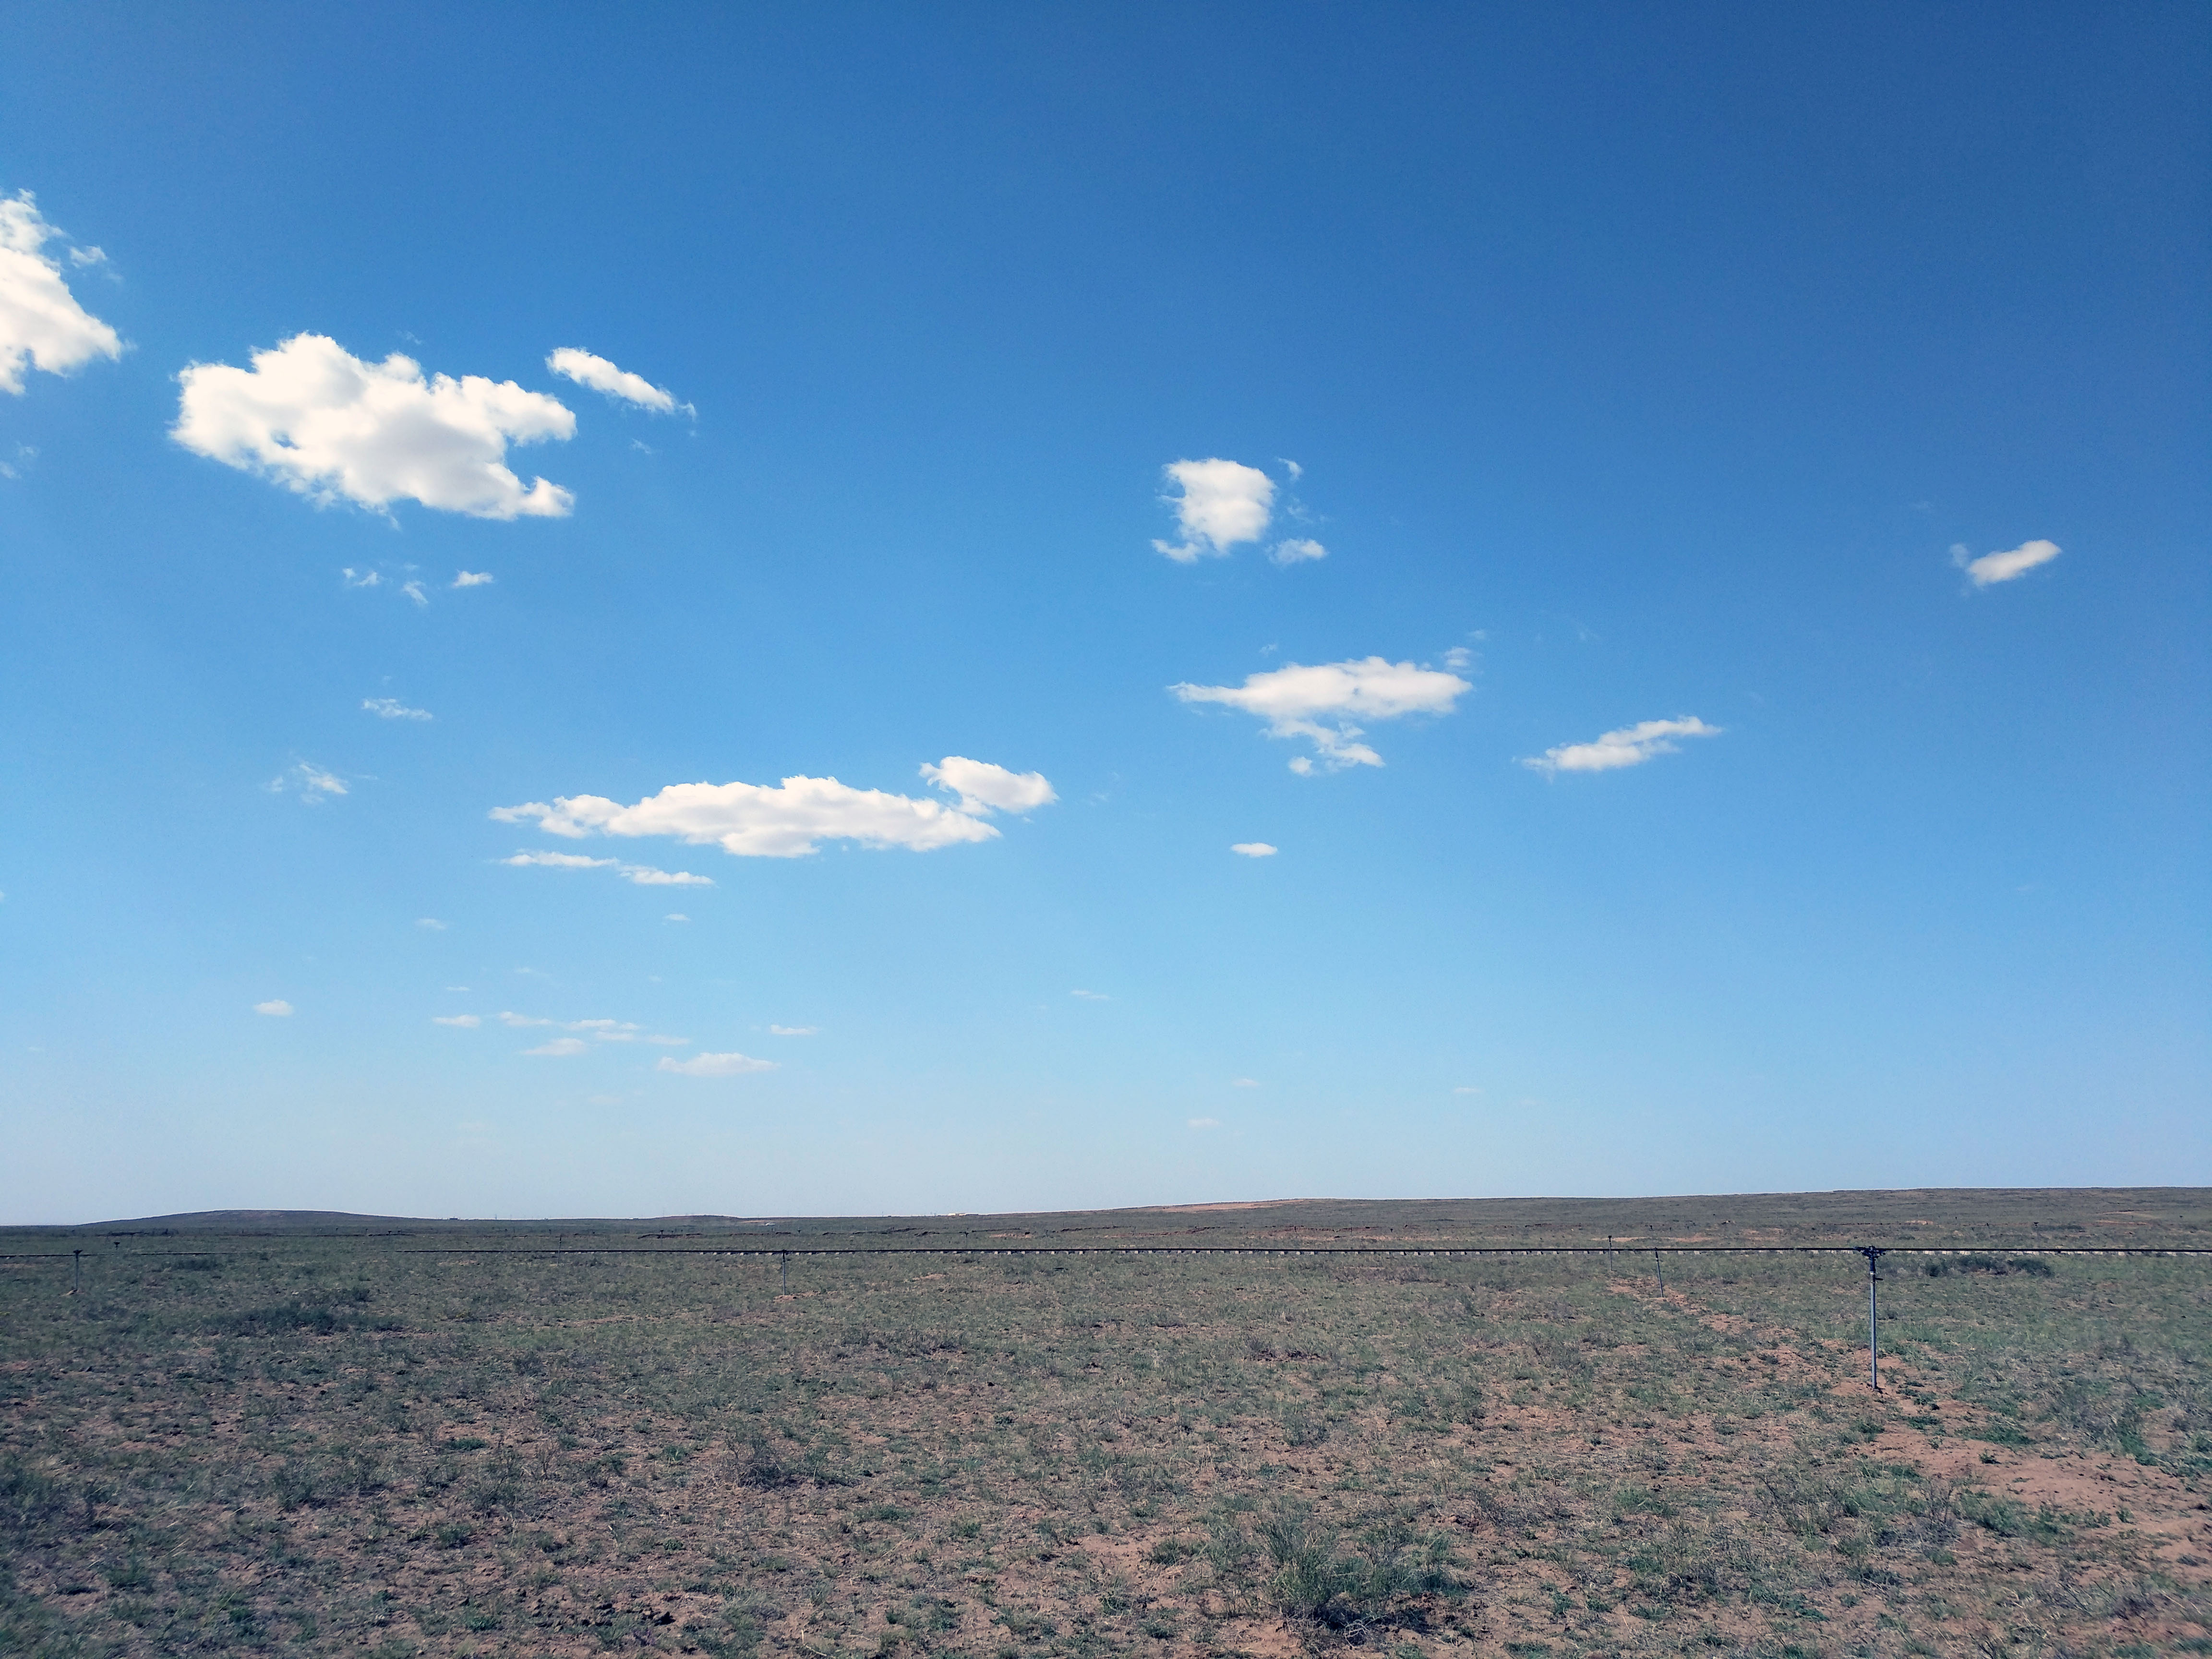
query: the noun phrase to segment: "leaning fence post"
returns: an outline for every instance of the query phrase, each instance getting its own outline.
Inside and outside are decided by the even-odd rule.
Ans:
[[[1663,1265],[1661,1260],[1659,1250],[1655,1247],[1652,1251],[1660,1294],[1663,1297],[1665,1291],[1663,1273]]]

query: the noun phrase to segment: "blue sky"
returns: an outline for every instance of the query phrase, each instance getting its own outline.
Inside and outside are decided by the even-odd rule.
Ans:
[[[0,1217],[40,1222],[239,1205],[479,1214],[976,1211],[1291,1195],[1658,1192],[2212,1180],[2207,1017],[2207,15],[2199,7],[889,8],[319,10],[8,4],[0,13]]]

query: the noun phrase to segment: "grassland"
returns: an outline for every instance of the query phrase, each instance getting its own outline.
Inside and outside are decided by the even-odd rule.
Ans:
[[[483,1226],[239,1215],[1,1236],[0,1651],[27,1655],[1282,1655],[1360,1647],[1389,1654],[2149,1655],[2212,1651],[2212,1260],[2060,1255],[2064,1246],[2212,1244],[2205,1193],[1840,1194],[1628,1203],[1315,1204],[1077,1216]],[[1932,1249],[1991,1240],[1996,1251],[1885,1258],[1886,1392],[1864,1379],[1864,1266],[1856,1256],[1671,1256],[1663,1295],[1635,1243],[1889,1243]],[[1130,1243],[1260,1249],[1334,1242],[1376,1246],[1372,1255],[931,1255],[921,1249]],[[1601,1244],[1612,1234],[1620,1255],[1443,1258],[1379,1254],[1387,1246]],[[727,1243],[808,1249],[854,1243],[902,1253],[795,1258],[787,1291],[775,1260],[677,1253]]]

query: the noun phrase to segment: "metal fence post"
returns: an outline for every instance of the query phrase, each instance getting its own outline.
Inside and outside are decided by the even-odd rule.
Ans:
[[[1880,1392],[1878,1332],[1878,1285],[1877,1260],[1887,1252],[1881,1248],[1860,1247],[1859,1251],[1866,1259],[1869,1271],[1869,1369],[1870,1385],[1875,1392]]]

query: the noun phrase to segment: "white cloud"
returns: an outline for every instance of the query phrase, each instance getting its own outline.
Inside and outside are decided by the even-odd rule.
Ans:
[[[106,265],[110,262],[103,248],[94,246],[72,246],[70,250],[70,258],[72,264],[81,269]],[[24,196],[27,200],[28,193],[25,191]]]
[[[714,886],[713,878],[687,872],[669,872],[653,866],[623,862],[612,858],[593,858],[586,855],[547,851],[524,851],[495,862],[508,866],[561,868],[564,869],[615,868],[627,880],[639,885]]]
[[[726,1077],[777,1069],[777,1063],[753,1058],[737,1052],[724,1053],[702,1053],[683,1061],[663,1057],[655,1068],[661,1072],[696,1077]]]
[[[924,763],[918,770],[926,781],[958,796],[961,812],[981,817],[995,809],[1023,813],[1056,802],[1057,795],[1041,773],[1016,774],[996,765],[950,755],[938,764]]]
[[[1240,1088],[1256,1088],[1261,1086],[1259,1080],[1245,1077],[1241,1077],[1233,1080],[1231,1086]]]
[[[13,198],[0,198],[0,391],[20,395],[24,392],[23,371],[27,362],[46,374],[64,374],[97,357],[118,358],[124,347],[114,330],[84,310],[70,293],[58,264],[40,252],[45,243],[60,234],[40,215],[32,193],[24,190]],[[97,257],[76,259],[81,265],[105,258],[95,250],[77,250]]]
[[[1167,478],[1181,490],[1180,495],[1165,498],[1176,509],[1182,539],[1179,544],[1155,539],[1154,550],[1180,562],[1192,563],[1205,556],[1224,556],[1237,544],[1257,541],[1270,524],[1275,489],[1274,482],[1260,470],[1218,458],[1202,460],[1180,460],[1163,469]]]
[[[380,573],[374,570],[358,574],[351,566],[341,569],[343,584],[346,587],[371,588],[381,586],[383,578]]]
[[[270,793],[296,793],[306,804],[318,804],[329,797],[347,795],[349,792],[345,781],[334,775],[303,761],[272,780],[264,787]]]
[[[780,1036],[793,1037],[805,1037],[817,1034],[818,1028],[812,1026],[793,1027],[771,1024],[769,1029],[770,1033]]]
[[[1470,666],[1473,661],[1473,653],[1466,647],[1454,647],[1444,652],[1443,659],[1447,667],[1455,671],[1463,670]]]
[[[449,924],[440,919],[430,917],[417,918],[415,925],[418,927],[429,931],[439,932],[446,931]]]
[[[477,1029],[482,1024],[481,1018],[474,1014],[461,1014],[452,1016],[433,1016],[430,1023],[442,1026],[470,1030]]]
[[[401,592],[419,607],[426,608],[429,603],[422,583],[418,580],[409,580],[402,584]]]
[[[1327,557],[1328,550],[1322,544],[1311,538],[1290,538],[1278,543],[1268,554],[1271,562],[1279,566],[1289,566],[1298,562],[1317,561]]]
[[[224,364],[194,364],[182,372],[179,416],[171,435],[187,449],[242,470],[255,471],[322,505],[343,499],[380,511],[398,500],[416,500],[428,507],[495,520],[566,516],[574,503],[571,493],[539,477],[527,489],[504,463],[507,445],[571,437],[575,416],[554,397],[477,376],[426,378],[415,361],[396,353],[378,365],[355,357],[328,337],[302,333],[253,356],[250,372]]]
[[[454,580],[449,586],[457,590],[493,584],[496,579],[492,574],[486,572],[473,572],[463,569],[457,572]]]
[[[1249,675],[1241,688],[1179,684],[1169,689],[1186,703],[1222,703],[1265,719],[1269,737],[1303,737],[1313,742],[1322,769],[1334,771],[1354,764],[1382,765],[1380,755],[1359,739],[1364,733],[1355,720],[1389,720],[1414,714],[1448,714],[1471,684],[1452,673],[1374,657],[1310,666],[1292,663],[1277,670]],[[1290,763],[1291,770],[1304,774],[1315,770],[1314,760],[1302,756]]]
[[[1100,994],[1088,989],[1076,988],[1070,991],[1071,997],[1081,1000],[1103,1002],[1112,999],[1106,994]]]
[[[1969,550],[1964,544],[1954,544],[1951,550],[1954,564],[1963,571],[1976,587],[1980,588],[2014,579],[2057,557],[2062,550],[2057,544],[2043,539],[2033,539],[2014,550],[1989,553],[1978,558],[1969,557]]]
[[[1304,469],[1299,463],[1287,458],[1277,457],[1278,462],[1286,471],[1294,483],[1302,479]]]
[[[686,915],[680,913],[671,913],[664,918],[667,922],[684,923],[688,923],[691,919]]]
[[[854,789],[832,778],[787,777],[774,787],[742,783],[672,785],[632,805],[587,794],[492,810],[491,818],[507,823],[534,821],[548,833],[580,839],[595,832],[623,836],[668,836],[694,844],[716,844],[735,856],[796,857],[811,854],[821,840],[847,840],[877,848],[902,847],[918,851],[996,838],[1000,832],[981,816],[1000,804],[1019,810],[1057,799],[1040,774],[1018,775],[959,757],[948,757],[928,772],[965,793],[958,806],[879,791]]]
[[[663,885],[708,887],[715,884],[713,878],[684,871],[666,871],[655,866],[622,863],[616,867],[622,878],[634,884],[651,886]]]
[[[1262,859],[1276,855],[1279,850],[1274,845],[1261,842],[1233,843],[1229,849],[1235,854],[1251,859]]]
[[[269,1017],[289,1018],[294,1014],[295,1009],[289,1001],[279,999],[260,1002],[252,1006],[252,1011],[258,1014]]]
[[[551,1057],[571,1057],[586,1053],[590,1046],[582,1040],[571,1037],[554,1038],[540,1046],[522,1051],[526,1055]]]
[[[1539,757],[1524,758],[1521,764],[1551,775],[1564,771],[1595,772],[1640,764],[1659,755],[1677,752],[1674,738],[1719,736],[1723,729],[1711,726],[1692,715],[1672,720],[1648,720],[1604,733],[1592,742],[1555,746]]]
[[[680,408],[688,413],[696,413],[687,404],[678,404],[670,392],[655,386],[639,375],[623,370],[609,360],[575,348],[558,348],[546,358],[547,367],[554,373],[591,389],[659,413],[672,413]]]
[[[595,1042],[616,1043],[641,1042],[663,1046],[685,1046],[690,1038],[645,1032],[635,1023],[601,1018],[565,1021],[520,1014],[513,1011],[501,1011],[495,1018],[510,1029],[550,1029],[582,1035]],[[578,1037],[574,1048],[562,1048],[557,1043],[529,1053],[569,1054],[582,1052],[586,1044]]]
[[[623,878],[639,885],[673,885],[712,886],[715,884],[713,878],[687,872],[671,872],[647,866],[625,864],[620,867]]]
[[[382,719],[422,721],[429,721],[434,718],[428,710],[406,706],[390,697],[364,699],[362,708],[366,711],[374,713]]]
[[[1194,1117],[1188,1120],[1188,1127],[1194,1131],[1204,1131],[1220,1127],[1218,1120],[1210,1117]]]

